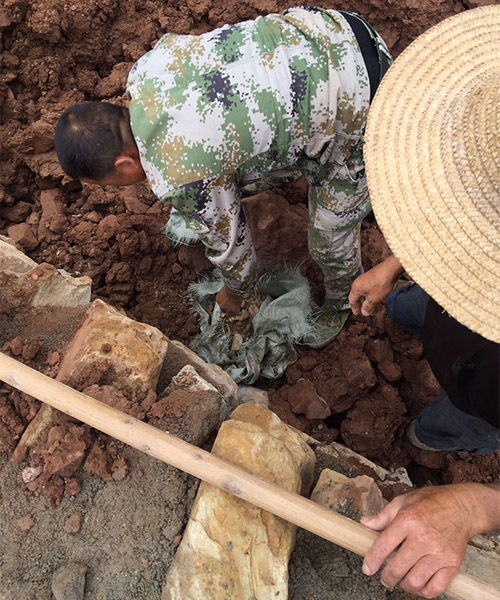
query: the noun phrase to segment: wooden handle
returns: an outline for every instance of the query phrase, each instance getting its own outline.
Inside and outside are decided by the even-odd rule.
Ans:
[[[360,524],[321,506],[299,495],[287,491],[224,460],[92,398],[42,374],[0,352],[0,379],[8,384],[93,427],[143,452],[232,494],[359,555],[364,556],[376,538],[378,534]],[[459,572],[446,591],[459,600],[500,600],[500,593],[478,580]]]

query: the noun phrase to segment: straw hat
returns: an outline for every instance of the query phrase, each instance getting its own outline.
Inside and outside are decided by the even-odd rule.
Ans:
[[[416,39],[400,56],[384,77],[370,109],[366,133],[365,159],[369,189],[375,216],[391,248],[411,277],[452,316],[467,327],[490,340],[500,341],[500,6],[487,6],[464,12],[445,20]]]

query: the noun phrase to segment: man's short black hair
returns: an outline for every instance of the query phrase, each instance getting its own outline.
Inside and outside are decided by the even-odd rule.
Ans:
[[[127,138],[126,133],[129,127],[128,110],[124,107],[105,102],[87,102],[74,105],[65,110],[58,120],[55,133],[55,145],[58,158],[62,168],[68,175],[76,179],[85,178],[100,181],[115,170],[115,159],[126,150],[130,148],[130,142]]]

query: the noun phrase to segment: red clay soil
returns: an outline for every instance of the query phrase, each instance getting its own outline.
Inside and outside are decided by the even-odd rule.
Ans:
[[[93,278],[93,294],[127,311],[132,317],[159,327],[167,336],[188,343],[198,329],[186,301],[187,285],[209,266],[200,247],[173,247],[162,231],[170,209],[152,196],[144,185],[121,189],[83,186],[64,177],[55,158],[53,135],[55,121],[65,107],[77,101],[102,100],[124,103],[124,86],[130,66],[165,32],[200,33],[215,27],[283,9],[298,3],[268,0],[133,0],[127,1],[5,0],[0,10],[2,41],[0,96],[0,135],[3,140],[0,162],[0,233],[11,235],[32,259]],[[368,320],[352,319],[336,341],[320,351],[302,350],[300,360],[289,368],[283,380],[265,384],[271,387],[271,406],[283,419],[325,441],[337,438],[384,465],[408,465],[418,483],[469,480],[488,481],[499,477],[498,455],[476,458],[424,453],[412,449],[404,439],[404,428],[421,407],[433,400],[437,386],[423,357],[420,343],[383,317]],[[301,182],[273,194],[262,194],[246,201],[262,261],[275,265],[277,252],[288,265],[304,260],[303,268],[318,293],[321,288],[321,271],[307,258],[305,188]],[[385,0],[317,2],[326,7],[354,10],[367,18],[384,37],[396,56],[421,32],[446,17],[490,0],[402,0],[390,3]],[[126,469],[113,442],[91,435],[85,427],[73,424],[63,431],[54,431],[43,450],[48,463],[69,448],[80,450],[66,471],[54,465],[53,497],[74,493],[79,486],[71,475],[80,464],[106,480],[124,476]],[[49,374],[57,372],[57,333],[50,329],[50,317],[24,323],[20,312],[15,325],[6,317],[16,308],[16,299],[1,309],[3,349]],[[35,412],[38,404],[21,394],[4,389],[0,390],[0,451],[9,450]],[[308,380],[312,398],[322,397],[329,407],[319,406],[315,415],[330,413],[326,418],[306,419],[294,403],[294,387],[300,379]],[[380,261],[388,251],[374,223],[366,222],[363,233],[365,268]],[[92,381],[91,395],[109,397],[101,381]],[[124,408],[130,399],[113,395],[111,401]],[[76,314],[67,327],[77,327]],[[86,458],[83,448],[92,448]]]

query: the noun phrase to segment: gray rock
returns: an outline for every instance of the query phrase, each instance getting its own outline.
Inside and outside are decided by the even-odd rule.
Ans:
[[[55,600],[82,600],[84,596],[85,584],[85,578],[87,570],[87,566],[79,563],[70,563],[60,568],[53,574],[51,587]]]
[[[221,422],[228,417],[229,413],[238,405],[238,386],[222,368],[214,364],[206,362],[194,352],[179,341],[173,340],[169,340],[168,349],[163,366],[166,376],[172,379],[184,366],[189,365],[193,366],[196,371],[203,379],[211,384],[218,390],[222,397],[220,420]]]
[[[73,277],[64,270],[57,270],[54,266],[47,264],[41,264],[31,271],[20,277],[20,285],[24,284],[27,289],[32,288],[34,293],[31,302],[32,307],[45,306],[54,306],[71,307],[85,305],[90,303],[91,295],[91,288],[92,280],[87,276]]]
[[[268,407],[269,403],[269,396],[267,391],[252,386],[242,385],[238,385],[238,404],[242,404],[250,402],[254,403],[258,403]]]

